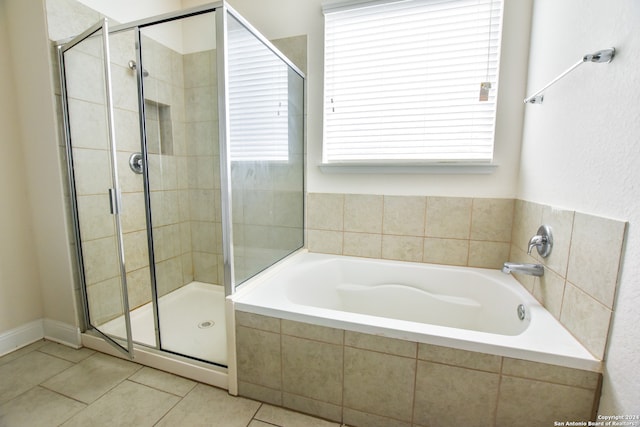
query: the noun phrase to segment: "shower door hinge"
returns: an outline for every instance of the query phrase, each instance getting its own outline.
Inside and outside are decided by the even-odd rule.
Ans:
[[[109,188],[110,213],[114,215],[119,214],[120,212],[120,193],[117,189],[113,188]]]

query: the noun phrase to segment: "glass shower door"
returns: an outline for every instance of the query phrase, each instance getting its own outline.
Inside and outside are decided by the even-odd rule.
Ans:
[[[117,162],[109,53],[108,23],[106,18],[58,49],[61,67],[63,107],[73,216],[76,224],[75,229],[82,290],[86,304],[85,322],[101,334],[106,340],[125,353],[132,355],[132,342],[121,218],[121,192],[117,169]],[[124,346],[118,343],[115,339],[126,341]],[[112,327],[114,322],[118,323],[117,327]]]
[[[145,148],[147,171],[147,191],[150,208],[151,249],[158,311],[160,349],[224,366],[227,362],[225,313],[221,263],[220,188],[219,171],[215,23],[217,11],[141,26],[139,41],[142,71],[142,99],[139,103],[144,112]],[[180,40],[170,37],[176,34],[182,35]]]

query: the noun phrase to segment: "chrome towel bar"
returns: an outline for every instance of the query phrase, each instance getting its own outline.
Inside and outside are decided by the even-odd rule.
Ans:
[[[544,98],[543,92],[548,88],[564,77],[572,71],[584,63],[588,62],[603,63],[610,63],[615,55],[615,48],[612,48],[600,50],[593,53],[584,55],[581,59],[564,72],[550,82],[542,88],[530,96],[524,99],[524,103],[541,104]]]

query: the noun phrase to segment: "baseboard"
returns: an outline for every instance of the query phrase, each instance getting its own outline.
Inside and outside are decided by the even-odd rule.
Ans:
[[[44,338],[78,349],[78,348],[82,347],[81,332],[77,327],[65,323],[50,319],[43,319],[44,327]]]
[[[38,319],[2,333],[0,333],[0,356],[4,355],[41,339],[44,337],[44,323],[43,319]]]
[[[5,332],[0,333],[0,356],[11,352],[44,338],[75,348],[80,348],[82,344],[80,330],[75,326],[50,319],[38,319]]]

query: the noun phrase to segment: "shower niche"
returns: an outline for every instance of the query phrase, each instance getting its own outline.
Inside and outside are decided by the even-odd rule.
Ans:
[[[148,153],[166,155],[173,155],[173,135],[171,113],[171,106],[145,99],[145,118],[147,133],[147,145]]]
[[[58,45],[67,161],[81,295],[84,303],[84,326],[133,358],[136,348],[145,347],[225,367],[227,358],[224,298],[245,280],[303,246],[303,105],[304,77],[302,72],[223,1],[130,24],[112,25],[105,18],[76,37]],[[141,168],[137,174],[130,165],[130,159]]]

